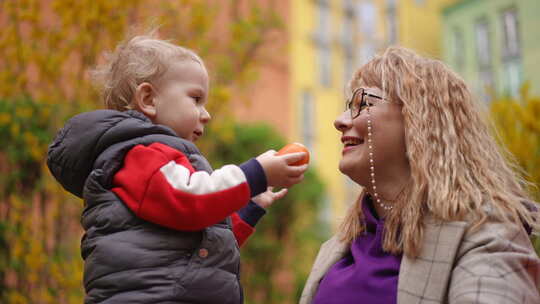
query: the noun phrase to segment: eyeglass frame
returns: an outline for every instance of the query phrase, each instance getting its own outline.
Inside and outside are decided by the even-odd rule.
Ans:
[[[379,96],[366,92],[364,88],[358,88],[353,91],[353,95],[347,100],[346,105],[346,110],[350,111],[351,118],[352,120],[358,117],[360,114],[362,110],[362,106],[364,103],[369,107],[371,106],[364,100],[364,96],[366,96],[385,101],[383,97]],[[360,101],[357,112],[355,115],[353,112],[353,102],[359,92],[361,92]]]

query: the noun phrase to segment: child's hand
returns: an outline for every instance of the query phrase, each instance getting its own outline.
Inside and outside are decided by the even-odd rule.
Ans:
[[[272,150],[269,150],[256,158],[263,168],[266,175],[268,186],[271,186],[281,188],[288,188],[302,181],[304,177],[304,173],[307,169],[309,165],[292,166],[292,164],[302,159],[306,153],[304,152],[291,153],[282,155],[276,155],[276,151]]]
[[[273,192],[273,187],[268,187],[266,192],[264,192],[252,198],[252,201],[256,203],[258,205],[263,208],[266,208],[273,204],[276,200],[278,200],[282,198],[287,194],[288,190],[288,189],[284,188],[279,191],[275,192]]]

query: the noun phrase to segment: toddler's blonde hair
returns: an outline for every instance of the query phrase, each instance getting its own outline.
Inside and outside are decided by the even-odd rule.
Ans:
[[[143,35],[139,35],[126,39],[117,46],[114,52],[106,54],[106,63],[98,67],[91,72],[94,82],[98,85],[104,103],[106,108],[121,111],[132,109],[131,102],[135,91],[138,85],[144,82],[155,83],[166,71],[172,60],[193,60],[199,63],[204,67],[204,62],[194,51],[174,44],[168,41],[157,38],[157,30],[153,30],[148,33]]]

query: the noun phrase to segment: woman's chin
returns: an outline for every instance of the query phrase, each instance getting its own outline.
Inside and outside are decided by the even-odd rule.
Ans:
[[[354,172],[354,165],[355,164],[351,163],[345,159],[342,159],[339,164],[339,168],[340,172],[349,177],[352,178],[352,176]]]
[[[358,184],[364,186],[369,180],[369,168],[359,163],[359,160],[351,161],[346,159],[342,159],[339,164],[339,168],[340,172],[347,176],[352,180]]]

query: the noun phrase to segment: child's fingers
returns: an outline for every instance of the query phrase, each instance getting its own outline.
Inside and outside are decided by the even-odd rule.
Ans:
[[[305,172],[309,166],[306,164],[298,166],[289,166],[287,173],[287,176],[291,177],[295,177],[299,176]]]
[[[288,165],[289,165],[301,160],[302,159],[306,156],[306,153],[304,152],[294,152],[296,153],[292,153],[281,155],[281,157],[283,157]]]
[[[299,176],[295,177],[291,177],[288,179],[289,185],[290,186],[300,183],[304,178],[304,175],[302,174]]]
[[[274,199],[277,200],[282,198],[287,194],[288,190],[287,188],[284,188],[277,192],[274,192]]]
[[[263,155],[267,155],[274,156],[277,152],[275,150],[271,149],[272,150],[269,150],[265,152],[262,154],[261,153],[261,157]]]

